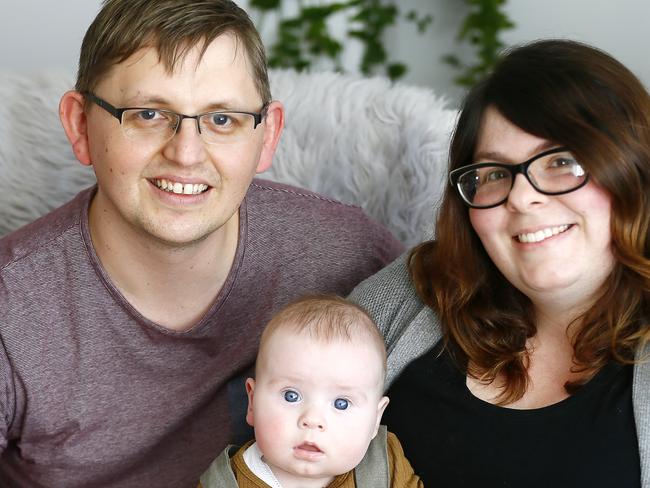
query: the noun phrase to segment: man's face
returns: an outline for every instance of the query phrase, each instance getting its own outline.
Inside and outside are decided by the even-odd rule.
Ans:
[[[117,119],[96,105],[87,104],[87,135],[89,156],[97,177],[98,191],[91,208],[91,226],[99,220],[113,232],[137,233],[169,246],[185,246],[201,241],[221,228],[236,228],[239,206],[255,173],[268,169],[275,146],[274,131],[278,130],[277,104],[273,105],[270,115],[244,140],[226,144],[208,144],[203,141],[192,118],[183,120],[177,133],[167,142],[161,144],[157,138],[133,140],[126,137]],[[112,68],[95,89],[95,94],[116,107],[143,107],[169,110],[190,115],[219,110],[233,110],[259,112],[263,103],[255,87],[244,50],[231,35],[222,35],[211,43],[199,62],[199,48],[195,46],[171,74],[166,71],[154,48],[144,48]],[[174,187],[182,192],[167,191]]]
[[[247,421],[254,426],[256,441],[266,461],[282,485],[325,486],[337,475],[350,471],[360,462],[377,430],[384,409],[388,402],[388,398],[382,396],[382,358],[372,341],[356,338],[350,341],[336,339],[329,342],[315,340],[306,333],[299,334],[280,328],[273,333],[264,346],[262,355],[257,363],[256,378],[247,380],[249,403]]]

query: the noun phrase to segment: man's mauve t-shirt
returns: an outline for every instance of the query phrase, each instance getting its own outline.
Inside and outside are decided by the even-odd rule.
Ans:
[[[195,487],[201,473],[229,442],[242,440],[245,409],[244,379],[252,368],[261,331],[274,311],[299,295],[318,292],[346,295],[359,282],[381,268],[402,252],[402,246],[382,227],[369,219],[358,209],[303,190],[257,179],[251,186],[240,210],[240,231],[235,260],[224,285],[207,314],[188,332],[171,332],[146,319],[127,302],[108,277],[93,248],[88,229],[88,206],[95,189],[85,190],[64,207],[0,240],[0,452],[0,486],[35,487]]]

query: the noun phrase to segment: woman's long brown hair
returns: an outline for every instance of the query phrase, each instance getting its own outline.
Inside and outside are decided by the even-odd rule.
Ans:
[[[650,340],[650,122],[650,96],[638,79],[625,67],[606,53],[584,44],[562,40],[546,40],[518,47],[506,54],[490,76],[471,90],[465,99],[450,149],[450,170],[472,162],[484,112],[491,105],[512,123],[526,132],[567,147],[587,169],[593,181],[609,192],[612,204],[611,215],[612,250],[616,263],[609,278],[602,286],[594,305],[575,322],[573,340],[575,369],[594,373],[610,360],[625,364],[634,363],[636,351]],[[439,314],[447,348],[458,363],[473,377],[488,381],[498,378],[506,381],[498,401],[503,404],[522,398],[528,383],[526,342],[537,332],[530,300],[506,280],[489,258],[469,221],[468,209],[449,185],[438,213],[435,240],[421,244],[411,253],[410,270],[417,291],[422,300]],[[567,391],[579,385],[566,384]]]

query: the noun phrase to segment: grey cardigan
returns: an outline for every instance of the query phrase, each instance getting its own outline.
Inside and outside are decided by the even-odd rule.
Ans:
[[[377,274],[365,280],[354,289],[349,298],[361,305],[371,314],[385,338],[388,352],[387,388],[408,363],[428,350],[442,337],[437,317],[432,310],[423,304],[417,296],[408,272],[406,263],[408,251]],[[633,388],[633,406],[638,440],[641,470],[641,488],[650,488],[650,361],[646,361],[634,367]],[[638,357],[650,357],[650,345],[643,351],[639,351]]]

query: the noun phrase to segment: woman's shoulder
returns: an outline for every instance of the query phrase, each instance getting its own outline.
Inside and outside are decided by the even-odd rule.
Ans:
[[[406,365],[434,345],[440,338],[441,334],[436,314],[420,300],[411,280],[408,269],[409,252],[406,252],[382,270],[359,284],[348,297],[366,310],[374,320],[386,341],[388,357],[387,386],[391,383]]]
[[[408,267],[409,251],[407,251],[377,273],[358,284],[348,297],[367,310],[381,329],[384,324],[395,322],[396,318],[401,317],[401,321],[408,320],[425,307],[417,295],[409,274]]]
[[[370,309],[375,307],[388,299],[391,303],[406,300],[415,300],[419,301],[409,274],[408,267],[408,261],[411,250],[408,250],[399,256],[392,262],[372,276],[359,283],[348,297],[352,300]]]

